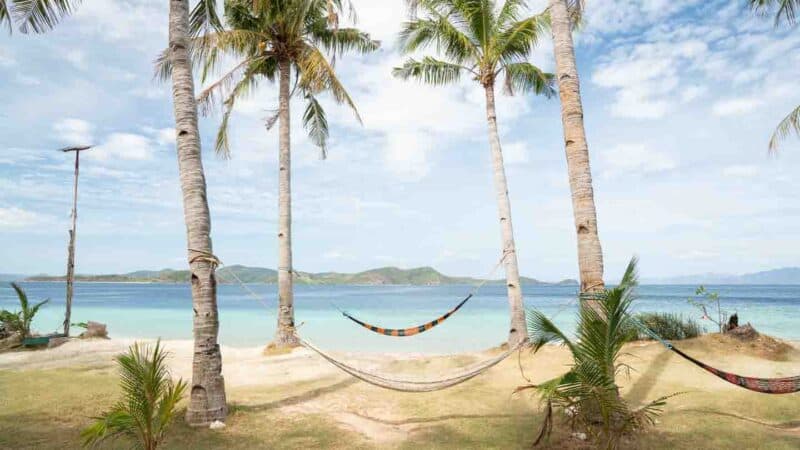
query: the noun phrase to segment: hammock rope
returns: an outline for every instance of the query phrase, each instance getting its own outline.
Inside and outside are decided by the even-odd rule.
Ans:
[[[685,353],[664,339],[632,315],[628,316],[636,326],[643,332],[650,337],[659,342],[666,348],[677,354],[686,360],[716,376],[727,382],[748,390],[760,393],[771,394],[787,394],[800,392],[800,376],[796,376],[776,378],[748,377],[721,370],[704,363]]]
[[[343,316],[364,328],[375,333],[395,337],[406,337],[419,334],[429,330],[445,321],[462,307],[472,298],[473,298],[484,285],[489,282],[495,273],[501,266],[507,257],[513,250],[506,249],[497,263],[482,281],[473,287],[466,297],[462,300],[453,308],[444,314],[435,319],[423,324],[403,329],[387,328],[376,326],[363,321],[355,317],[332,303],[333,306],[341,312]]]
[[[351,376],[374,386],[401,392],[417,393],[438,391],[452,387],[465,382],[485,372],[500,363],[524,345],[526,341],[521,342],[495,357],[481,362],[459,374],[445,378],[432,380],[390,378],[376,373],[363,370],[342,361],[336,358],[295,334],[300,344],[316,353],[330,363]]]

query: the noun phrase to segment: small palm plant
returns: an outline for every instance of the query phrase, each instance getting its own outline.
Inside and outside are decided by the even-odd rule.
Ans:
[[[573,420],[572,426],[580,425],[596,435],[603,447],[614,448],[618,445],[620,436],[627,432],[654,423],[655,416],[659,414],[668,397],[662,397],[638,409],[633,410],[619,394],[616,375],[622,371],[627,371],[631,368],[619,360],[623,346],[628,340],[628,331],[636,325],[629,314],[637,281],[635,257],[629,264],[622,280],[618,286],[598,294],[597,308],[580,308],[576,339],[571,339],[543,314],[537,311],[531,311],[528,316],[528,329],[535,353],[547,343],[560,343],[568,347],[573,357],[572,367],[567,373],[541,384],[521,386],[516,391],[534,389],[545,404],[546,418],[536,444],[548,436],[552,428],[552,416],[554,409],[564,410]]]
[[[12,282],[10,284],[17,294],[21,310],[17,312],[11,312],[4,310],[0,311],[0,320],[8,331],[13,332],[19,332],[23,338],[29,337],[31,333],[31,325],[34,318],[42,306],[50,301],[46,299],[32,306],[31,306],[26,293],[17,283]]]
[[[96,418],[96,422],[80,432],[86,448],[108,439],[114,439],[125,436],[134,441],[135,447],[147,450],[155,450],[163,441],[167,430],[176,415],[177,405],[186,390],[187,384],[182,380],[174,383],[166,365],[167,354],[158,341],[154,346],[135,344],[129,348],[127,353],[117,356],[116,360],[120,368],[120,385],[123,393],[121,399],[108,411]]]

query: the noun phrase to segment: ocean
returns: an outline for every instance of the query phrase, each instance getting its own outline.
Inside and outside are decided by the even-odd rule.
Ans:
[[[432,320],[451,308],[466,296],[472,287],[465,285],[430,286],[315,286],[297,285],[295,289],[296,322],[305,338],[327,349],[358,352],[392,352],[438,354],[480,350],[497,345],[505,340],[508,327],[508,306],[504,285],[487,285],[457,313],[442,324],[425,333],[410,337],[389,337],[371,333],[343,317],[337,307],[367,322],[389,328],[405,328]],[[95,321],[107,323],[111,338],[135,338],[190,339],[192,335],[192,311],[189,285],[183,284],[76,283],[71,322]],[[706,289],[719,292],[724,310],[739,313],[740,323],[750,322],[761,332],[789,340],[800,340],[800,286],[734,285],[711,285]],[[269,342],[275,331],[276,285],[248,284],[258,299],[238,285],[226,284],[219,287],[220,341],[222,345],[237,347],[262,346]],[[526,307],[537,309],[552,317],[562,329],[573,331],[577,312],[576,286],[524,286]],[[696,286],[664,285],[642,285],[633,309],[640,312],[672,312],[699,319],[700,313],[686,301],[694,293]],[[23,286],[32,302],[47,298],[52,300],[41,309],[33,324],[34,330],[44,333],[58,330],[63,322],[64,306],[64,283],[24,282]],[[7,283],[0,284],[0,309],[17,310],[18,305],[15,294]],[[714,331],[714,323],[700,321],[708,330]]]

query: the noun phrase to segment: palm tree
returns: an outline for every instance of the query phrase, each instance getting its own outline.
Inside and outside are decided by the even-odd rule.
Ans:
[[[30,32],[43,33],[53,28],[64,16],[69,15],[80,0],[0,0],[0,27],[5,26],[10,34],[16,25],[21,32],[26,34]]]
[[[400,39],[401,52],[410,53],[432,46],[445,56],[444,61],[427,55],[420,60],[409,59],[400,67],[394,68],[393,75],[405,79],[413,79],[437,86],[458,82],[462,75],[469,75],[483,87],[485,94],[486,112],[493,169],[493,175],[498,207],[511,320],[508,342],[512,346],[526,338],[525,327],[525,314],[512,226],[511,209],[495,110],[495,85],[501,74],[505,76],[504,86],[507,93],[512,94],[517,91],[553,96],[552,77],[525,60],[539,40],[546,23],[544,16],[522,17],[525,0],[506,0],[500,9],[493,0],[416,0],[411,7],[421,9],[427,17],[414,19],[404,24]]]
[[[282,348],[298,345],[294,333],[293,274],[291,238],[291,190],[290,99],[295,94],[301,94],[306,101],[303,123],[313,143],[320,147],[324,159],[329,131],[325,112],[317,97],[328,91],[337,103],[349,106],[360,121],[355,105],[336,74],[333,65],[322,51],[328,51],[335,56],[350,51],[366,53],[376,50],[380,44],[358,29],[338,27],[338,15],[346,9],[341,0],[230,0],[224,5],[229,30],[208,33],[193,40],[195,59],[204,63],[203,80],[215,68],[221,56],[226,55],[238,60],[237,64],[200,94],[199,101],[206,110],[218,99],[222,99],[223,115],[216,141],[216,150],[223,156],[229,156],[228,122],[237,100],[253,92],[260,81],[278,81],[279,102],[277,115],[268,120],[268,129],[277,120],[279,127],[279,150],[278,191],[279,195],[278,246],[278,292],[279,306],[276,336],[272,346]],[[292,88],[292,70],[296,75]]]
[[[222,364],[218,338],[219,323],[217,306],[215,269],[218,263],[212,252],[211,227],[202,158],[191,60],[189,56],[190,28],[188,0],[170,0],[169,23],[169,45],[166,56],[169,63],[172,85],[177,145],[176,145],[186,227],[193,307],[194,352],[190,401],[186,415],[187,422],[194,426],[204,426],[216,420],[225,420],[227,409],[224,381],[221,372]],[[202,1],[193,13],[193,18],[199,17],[194,13],[204,8]],[[213,15],[213,6],[209,11]]]
[[[576,64],[572,34],[573,27],[580,20],[583,0],[549,0],[549,9],[556,64],[556,77],[558,81],[564,138],[569,180],[572,198],[574,222],[577,235],[578,259],[581,294],[591,294],[602,292],[604,288],[603,273],[603,256],[598,231],[587,140],[585,132],[579,80]],[[587,304],[595,306],[590,300]]]
[[[537,311],[530,311],[528,329],[535,352],[550,343],[558,343],[567,347],[572,354],[573,364],[567,373],[537,385],[530,384],[517,388],[517,392],[533,388],[545,404],[546,417],[536,444],[548,435],[552,426],[553,407],[561,409],[590,431],[599,431],[600,444],[607,448],[616,448],[619,439],[625,431],[652,424],[669,396],[660,398],[638,409],[632,409],[619,394],[616,376],[622,371],[629,371],[630,367],[619,361],[624,344],[630,339],[630,330],[636,330],[634,322],[630,315],[630,309],[635,297],[634,292],[637,285],[636,258],[629,264],[619,285],[612,289],[597,293],[597,308],[580,308],[576,339],[570,338],[543,314]]]
[[[796,11],[800,6],[800,0],[748,0],[753,10],[758,13],[765,14],[775,12],[775,24],[777,27],[783,20],[790,25],[796,24]],[[793,131],[800,136],[800,106],[798,106],[781,121],[774,132],[769,142],[768,148],[771,153],[777,152],[780,142],[786,138]]]
[[[187,387],[184,381],[173,382],[166,363],[167,354],[162,348],[159,341],[152,347],[136,343],[128,349],[127,353],[115,357],[120,369],[120,383],[122,398],[108,411],[96,419],[95,423],[80,432],[86,448],[106,440],[126,437],[134,441],[135,447],[147,450],[155,450],[163,443],[167,430],[177,413],[177,406]]]

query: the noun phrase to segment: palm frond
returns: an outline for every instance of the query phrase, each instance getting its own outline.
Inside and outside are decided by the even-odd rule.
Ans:
[[[551,343],[560,343],[565,345],[574,351],[574,346],[571,340],[544,314],[536,310],[530,310],[526,315],[528,334],[531,340],[533,347],[533,351],[536,352],[545,345]]]
[[[497,15],[497,24],[500,29],[506,28],[509,24],[520,20],[520,14],[527,8],[528,4],[527,0],[506,0]]]
[[[405,23],[400,33],[399,42],[400,48],[403,53],[411,53],[430,46],[434,46],[436,51],[442,53],[455,63],[462,64],[468,60],[475,62],[480,58],[481,51],[474,41],[454,25],[451,18],[440,16],[434,19],[416,20]]]
[[[258,82],[255,73],[252,69],[248,69],[230,91],[227,95],[223,104],[224,108],[221,124],[218,129],[215,141],[215,150],[218,155],[224,159],[229,159],[231,155],[230,146],[228,135],[229,121],[234,109],[237,100],[245,96],[254,91]]]
[[[508,61],[513,61],[526,58],[540,41],[545,32],[549,22],[546,15],[536,15],[513,23],[506,29],[500,31],[495,40],[492,49],[492,57]]]
[[[202,89],[197,99],[201,114],[207,115],[220,98],[225,98],[226,103],[231,93],[240,82],[250,74],[254,73],[253,66],[264,60],[264,58],[254,58],[241,61],[208,86]]]
[[[781,121],[774,132],[769,142],[769,152],[775,155],[781,142],[792,132],[800,136],[800,106],[798,106]]]
[[[800,0],[749,0],[752,9],[757,13],[765,15],[775,11],[775,17],[774,21],[776,26],[780,24],[782,20],[786,21],[789,25],[794,25],[796,21],[796,12],[798,7],[800,7]]]
[[[223,27],[222,23],[216,11],[216,0],[199,0],[190,13],[190,21],[189,32],[193,38],[212,31],[222,31]]]
[[[22,33],[28,33],[32,31],[35,33],[42,33],[52,29],[65,16],[71,13],[80,0],[3,0],[3,3],[10,2],[13,6],[11,10],[14,19]],[[8,14],[8,6],[4,5],[6,17]]]
[[[11,33],[13,29],[10,12],[9,12],[7,0],[0,0],[0,26],[5,25],[9,33]]]
[[[460,65],[439,60],[429,57],[425,57],[420,61],[409,59],[400,67],[393,68],[392,75],[405,80],[412,79],[436,86],[448,84],[459,81],[463,71],[469,71],[470,69]]]
[[[10,284],[14,290],[18,298],[18,300],[22,309],[25,310],[28,308],[29,301],[26,293],[19,284],[15,282],[11,282]]]
[[[584,20],[585,0],[566,0],[567,8],[571,23],[574,28],[580,28],[582,25]]]
[[[372,39],[369,34],[355,28],[345,28],[331,29],[327,27],[321,27],[313,29],[313,39],[328,51],[332,51],[335,55],[350,51],[364,54],[372,52],[376,50],[380,47],[380,42]]]
[[[337,76],[333,67],[317,47],[307,46],[296,62],[300,74],[298,82],[298,86],[304,91],[313,95],[325,91],[330,92],[337,103],[348,105],[360,124],[362,121],[355,104]]]
[[[314,95],[308,94],[306,97],[307,105],[303,117],[303,124],[312,142],[320,148],[322,160],[327,158],[327,148],[326,144],[329,133],[328,124],[324,110]]]
[[[505,90],[509,95],[513,95],[517,92],[530,92],[550,98],[555,95],[556,91],[554,85],[555,75],[550,73],[545,73],[532,64],[525,62],[518,62],[503,65],[503,69],[505,72]]]

